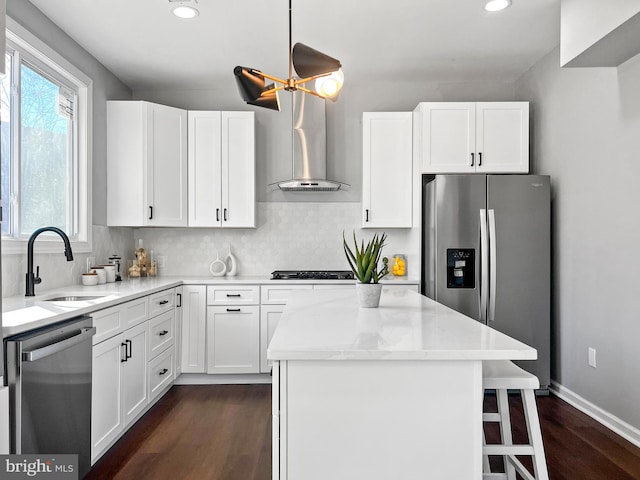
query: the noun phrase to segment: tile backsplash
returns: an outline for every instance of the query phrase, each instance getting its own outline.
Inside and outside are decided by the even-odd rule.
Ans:
[[[355,229],[358,238],[370,238],[375,231],[361,228],[361,203],[294,203],[258,202],[256,206],[257,229],[189,228],[118,228],[94,225],[93,230],[93,253],[74,253],[74,261],[67,263],[61,249],[60,254],[38,254],[36,249],[34,264],[40,266],[42,281],[35,289],[42,291],[80,283],[80,275],[85,271],[87,258],[92,255],[98,263],[106,263],[109,255],[118,254],[122,257],[124,271],[132,258],[138,239],[143,239],[145,248],[165,257],[165,265],[159,269],[159,275],[196,276],[210,276],[209,267],[218,254],[223,259],[230,248],[237,260],[239,275],[267,275],[275,269],[286,270],[344,270],[348,268],[342,245],[343,231],[349,239]],[[408,259],[408,276],[419,277],[419,263],[420,237],[419,228],[407,229],[385,229],[388,237],[383,254],[389,256],[395,253],[405,253]],[[2,255],[2,297],[24,294],[26,266],[26,254]]]
[[[227,254],[229,247],[238,261],[238,275],[265,275],[276,269],[305,269],[343,270],[348,268],[342,245],[343,230],[349,239],[355,229],[358,238],[369,238],[374,232],[368,229],[360,229],[361,219],[361,203],[292,203],[260,202],[256,205],[257,217],[257,229],[192,228],[142,228],[134,230],[134,239],[142,238],[145,248],[165,257],[165,266],[159,270],[161,275],[183,275],[208,276],[210,263],[219,255],[221,259]],[[420,243],[419,229],[387,229],[388,241],[383,254],[404,253],[408,255],[409,275],[418,276],[420,271],[411,269],[412,262],[418,262]]]

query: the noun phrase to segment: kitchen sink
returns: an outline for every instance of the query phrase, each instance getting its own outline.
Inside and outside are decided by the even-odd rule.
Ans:
[[[43,301],[52,302],[80,302],[93,300],[104,297],[101,295],[70,295],[68,296],[62,296],[46,299]]]

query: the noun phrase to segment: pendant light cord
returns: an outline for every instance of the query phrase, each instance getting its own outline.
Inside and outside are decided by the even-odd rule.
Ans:
[[[293,73],[292,52],[292,0],[289,0],[289,80],[290,82],[293,77]]]

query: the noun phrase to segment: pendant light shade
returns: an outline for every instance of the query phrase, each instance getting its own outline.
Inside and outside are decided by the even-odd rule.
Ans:
[[[292,47],[292,36],[291,19],[292,15],[291,0],[289,0],[289,76],[285,79],[274,77],[256,69],[238,66],[234,67],[234,73],[240,94],[243,100],[249,104],[279,111],[278,91],[300,91],[317,96],[324,99],[328,98],[335,101],[342,86],[344,79],[340,61],[301,43],[297,43]],[[316,82],[315,90],[306,89],[306,82]],[[272,80],[273,84],[265,86],[265,79]],[[298,78],[293,77],[294,67]]]
[[[292,61],[296,72],[300,78],[314,77],[322,75],[326,75],[339,70],[342,67],[340,61],[301,43],[296,43],[293,48],[292,57]]]
[[[265,86],[265,80],[261,73],[255,70],[249,68],[238,66],[234,68],[234,73],[239,92],[243,100],[248,104],[254,105],[278,111],[280,111],[278,94],[273,84]]]

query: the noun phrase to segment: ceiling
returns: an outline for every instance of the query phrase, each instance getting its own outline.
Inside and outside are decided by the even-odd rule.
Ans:
[[[422,78],[426,81],[513,81],[559,44],[560,0],[514,0],[511,7],[501,13],[487,13],[482,8],[483,0],[324,0],[320,2],[293,0],[293,42],[299,41],[341,60],[346,81],[360,81],[373,76],[381,80],[403,82]],[[134,91],[175,89],[190,90],[225,88],[234,84],[233,67],[239,65],[256,68],[275,76],[286,77],[288,72],[288,0],[198,0],[199,16],[191,20],[180,19],[170,14],[168,0],[30,0],[34,5]]]

